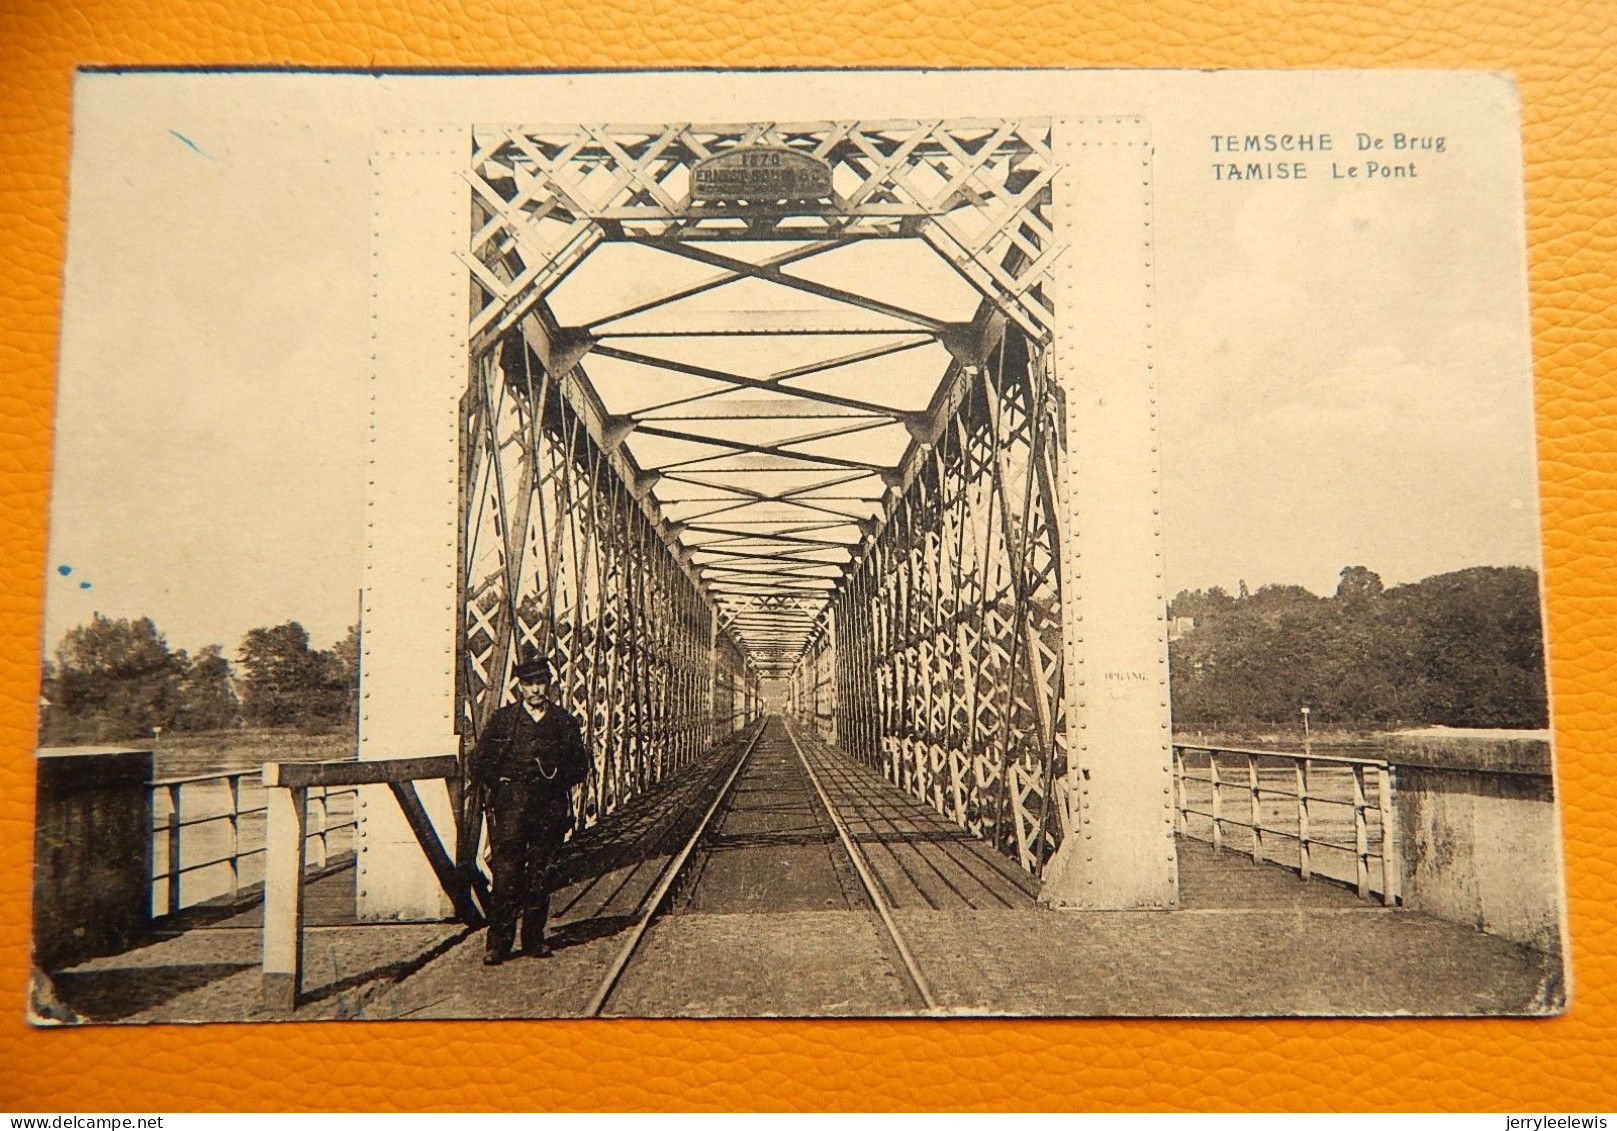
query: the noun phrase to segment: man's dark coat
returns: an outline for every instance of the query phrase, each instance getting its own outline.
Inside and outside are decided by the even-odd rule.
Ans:
[[[524,949],[537,948],[543,941],[549,902],[550,869],[572,821],[571,789],[586,779],[591,761],[578,721],[560,706],[548,705],[542,718],[535,720],[519,701],[498,710],[468,757],[467,775],[474,791],[481,796],[488,824],[493,885],[488,912],[490,924],[487,948],[491,954],[507,955],[515,941],[520,916]]]

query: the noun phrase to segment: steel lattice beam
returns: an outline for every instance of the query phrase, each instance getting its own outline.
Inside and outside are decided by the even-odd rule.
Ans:
[[[567,674],[567,693],[598,747],[586,818],[608,811],[757,708],[760,676],[790,676],[794,703],[825,735],[1037,871],[1062,834],[1065,727],[1060,687],[1060,578],[1056,522],[1061,440],[1048,361],[1053,309],[1052,137],[1048,120],[479,127],[467,176],[473,193],[473,232],[463,255],[472,279],[472,372],[465,404],[463,714],[474,730],[507,692],[511,659],[524,642],[545,649]],[[692,179],[696,164],[761,146],[822,161],[831,187],[819,198],[771,206],[696,197]],[[967,313],[934,311],[869,277],[836,275],[835,263],[870,239],[907,242],[970,286]],[[679,267],[682,279],[561,323],[552,302],[561,287],[587,286],[600,249],[622,243]],[[722,358],[761,337],[797,343],[791,363],[749,368]],[[927,378],[923,408],[859,376],[885,365]],[[771,302],[725,309],[724,298],[764,288]],[[729,250],[746,239],[786,245],[762,256]],[[623,381],[657,392],[617,408]],[[619,393],[602,392],[599,373],[618,373]]]
[[[832,606],[831,623],[817,635],[791,676],[795,708],[851,754],[882,770],[889,779],[1011,855],[1030,872],[1038,873],[1064,835],[1066,744],[1060,665],[1061,611],[1058,540],[1060,419],[1045,352],[1013,329],[971,381],[943,434]]]
[[[584,823],[592,823],[721,739],[747,718],[756,705],[758,673],[718,624],[716,611],[656,533],[653,523],[548,370],[522,339],[508,339],[476,361],[464,407],[467,484],[463,551],[465,620],[461,651],[462,725],[473,737],[511,692],[513,660],[524,644],[538,648],[561,674],[566,702],[585,725],[597,762],[581,804]]]

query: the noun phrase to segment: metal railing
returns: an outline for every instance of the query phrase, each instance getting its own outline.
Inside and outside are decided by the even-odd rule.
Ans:
[[[1176,823],[1181,836],[1210,842],[1216,854],[1228,848],[1249,852],[1254,863],[1270,862],[1296,868],[1303,881],[1317,874],[1353,884],[1362,898],[1378,892],[1384,904],[1394,906],[1399,900],[1399,867],[1393,819],[1393,785],[1390,765],[1386,760],[1286,751],[1188,744],[1174,744]]]
[[[155,780],[151,783],[153,824],[151,914],[154,919],[212,900],[232,905],[262,897],[262,876],[249,878],[250,863],[266,854],[266,807],[260,768]],[[348,849],[333,852],[333,844],[347,830],[357,830],[356,787],[310,790],[307,842],[311,842],[307,867],[319,872],[352,855],[353,832],[347,835]]]

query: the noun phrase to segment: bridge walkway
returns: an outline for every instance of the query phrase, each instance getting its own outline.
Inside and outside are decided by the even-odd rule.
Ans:
[[[1301,882],[1293,872],[1180,839],[1181,907],[1172,913],[1054,913],[1036,906],[1032,880],[932,809],[797,728],[771,719],[754,749],[734,741],[576,839],[561,864],[553,927],[554,957],[482,967],[482,934],[455,924],[353,924],[351,870],[314,884],[305,991],[297,1017],[560,1017],[584,1015],[591,989],[611,970],[665,871],[716,799],[723,800],[600,1012],[637,1016],[886,1015],[920,1011],[905,962],[920,972],[939,1013],[1015,1015],[1216,1015],[1234,1013],[1457,1013],[1517,1010],[1549,993],[1550,962],[1534,951],[1415,912],[1383,908],[1330,881]],[[257,912],[249,912],[73,968],[55,978],[59,1008],[104,1021],[257,1016]],[[871,880],[867,890],[835,826],[840,822]],[[903,945],[885,932],[874,904],[879,898]]]

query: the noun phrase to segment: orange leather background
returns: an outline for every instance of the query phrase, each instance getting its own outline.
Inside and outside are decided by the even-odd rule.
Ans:
[[[172,0],[0,0],[0,514],[6,526],[0,598],[0,1108],[14,1111],[565,1108],[1280,1108],[1611,1109],[1617,1102],[1617,825],[1609,765],[1617,702],[1609,672],[1617,626],[1617,397],[1612,189],[1617,170],[1617,7],[1608,2],[1236,2],[1034,4],[1012,0],[702,0],[698,8],[657,0],[616,1],[222,0],[185,6]],[[1566,1018],[1538,1021],[894,1022],[422,1023],[117,1028],[33,1032],[21,1021],[27,968],[32,741],[73,66],[82,63],[553,67],[713,65],[1423,66],[1514,71],[1522,86],[1553,679],[1565,824],[1576,1004]]]

